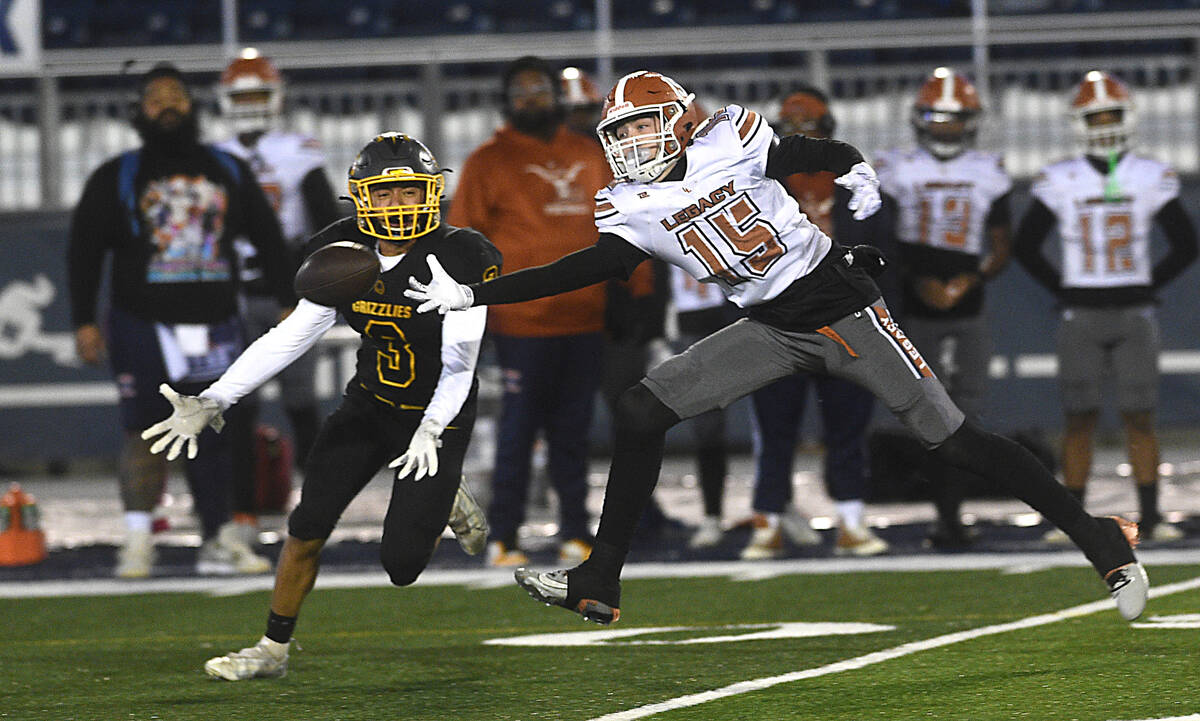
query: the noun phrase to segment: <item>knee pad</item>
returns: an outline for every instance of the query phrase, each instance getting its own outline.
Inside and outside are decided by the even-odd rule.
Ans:
[[[965,421],[950,437],[935,449],[934,455],[945,464],[955,468],[970,468],[979,460],[987,455],[988,439],[989,434]]]
[[[301,540],[324,540],[329,538],[338,518],[327,518],[318,510],[312,510],[304,503],[302,498],[301,502],[294,508],[288,518],[288,534]]]
[[[381,564],[387,573],[392,584],[399,587],[410,585],[415,582],[430,560],[433,549],[419,549],[413,548],[391,549],[381,544],[380,553]]]
[[[680,420],[677,414],[660,401],[644,384],[638,383],[624,391],[618,400],[615,411],[615,421],[618,432],[647,433],[664,433]]]

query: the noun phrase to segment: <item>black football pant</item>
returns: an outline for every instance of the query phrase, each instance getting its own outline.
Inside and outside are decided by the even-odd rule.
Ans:
[[[350,393],[321,427],[306,465],[301,500],[289,517],[289,534],[302,540],[327,539],[347,506],[385,465],[404,453],[423,415],[420,410],[399,410],[372,399]],[[442,446],[438,451],[438,474],[432,477],[396,479],[394,469],[387,469],[393,477],[392,493],[385,518],[380,552],[382,564],[395,586],[411,585],[426,566],[445,527],[460,482],[462,466],[475,418],[475,400],[471,397],[460,414],[442,434]]]

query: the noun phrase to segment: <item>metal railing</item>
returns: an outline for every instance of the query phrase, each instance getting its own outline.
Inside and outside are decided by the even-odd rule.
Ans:
[[[604,56],[622,70],[644,65],[672,74],[710,107],[741,101],[772,117],[780,94],[802,81],[830,89],[841,137],[868,152],[912,142],[906,112],[916,87],[935,63],[842,65],[829,62],[833,51],[944,48],[948,57],[975,42],[970,19],[951,19],[666,29],[397,39],[267,43],[260,48],[286,71],[370,67],[385,79],[339,82],[295,80],[288,84],[288,125],[321,139],[328,151],[330,176],[338,183],[356,150],[381,129],[402,129],[426,140],[448,167],[456,167],[501,121],[494,99],[502,64],[532,49],[553,61],[586,63]],[[214,80],[224,64],[221,46],[197,46],[48,51],[44,71],[33,90],[0,95],[0,210],[67,207],[75,201],[89,172],[105,159],[137,143],[127,122],[128,82],[119,72],[129,58],[172,61],[187,73],[206,73]],[[1103,65],[1131,83],[1139,110],[1141,148],[1187,172],[1200,171],[1200,109],[1196,100],[1200,62],[1200,10],[990,18],[985,41],[991,46],[1048,46],[1099,42],[1124,43],[1149,40],[1188,41],[1187,48],[1134,55],[1113,53]],[[1002,152],[1011,172],[1020,178],[1073,150],[1065,115],[1067,91],[1089,67],[1078,59],[1042,49],[1028,59],[989,63],[987,70],[988,108],[980,145]],[[226,129],[213,112],[208,87],[197,87],[206,137],[223,138]],[[800,53],[796,64],[749,68],[743,59],[749,53]],[[108,87],[85,92],[61,90],[62,77],[108,78]],[[455,78],[446,69],[459,65],[493,64],[492,76]],[[698,55],[712,61],[728,55],[729,66],[703,71],[694,69]]]

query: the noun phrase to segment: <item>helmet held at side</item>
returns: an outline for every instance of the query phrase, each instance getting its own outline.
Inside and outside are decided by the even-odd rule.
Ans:
[[[1136,122],[1135,108],[1130,91],[1124,83],[1109,73],[1098,70],[1090,70],[1076,88],[1071,104],[1070,112],[1075,133],[1085,152],[1089,155],[1100,157],[1113,153],[1122,153],[1129,149]]]
[[[349,169],[348,183],[351,200],[354,204],[359,228],[367,235],[394,242],[404,242],[428,234],[440,225],[440,202],[444,189],[444,171],[430,150],[418,140],[400,132],[387,132],[377,136],[362,148]],[[373,198],[373,190],[395,186],[414,186],[424,190],[422,202],[411,205],[378,205]]]
[[[235,132],[239,133],[263,132],[269,129],[282,114],[283,102],[283,85],[281,75],[272,62],[253,48],[247,48],[223,70],[218,87],[218,102],[222,115],[229,120]]]
[[[911,112],[911,123],[916,133],[918,144],[936,157],[945,160],[955,157],[974,144],[977,135],[982,106],[974,85],[961,74],[949,68],[939,67],[925,80],[919,89]]]
[[[621,78],[606,97],[597,131],[615,178],[647,183],[657,180],[667,173],[684,151],[704,119],[693,94],[687,92],[675,81],[658,73],[638,70]],[[652,132],[638,134],[624,134],[626,123],[641,118],[650,118],[656,126]]]

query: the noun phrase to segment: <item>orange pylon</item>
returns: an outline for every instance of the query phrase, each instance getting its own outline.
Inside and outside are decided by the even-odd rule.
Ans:
[[[0,500],[0,566],[18,566],[35,564],[44,560],[47,555],[44,533],[40,527],[40,520],[35,498],[22,491],[19,484],[13,483]]]

